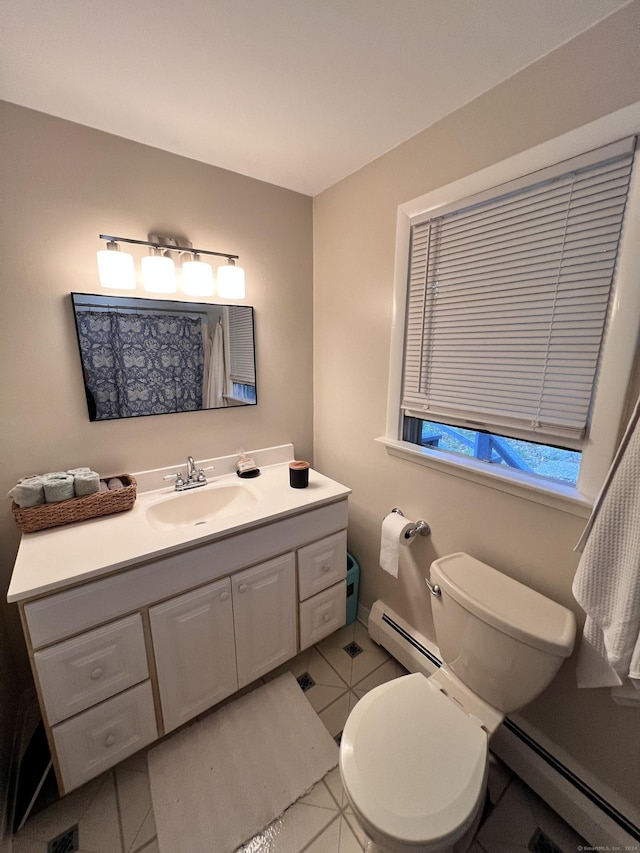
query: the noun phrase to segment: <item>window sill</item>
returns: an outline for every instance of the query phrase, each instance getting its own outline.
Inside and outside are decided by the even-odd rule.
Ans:
[[[256,401],[248,398],[237,397],[230,395],[223,395],[223,399],[228,402],[235,405],[239,404],[254,405],[256,404]]]
[[[585,498],[573,487],[559,483],[543,482],[538,478],[519,471],[502,469],[471,458],[457,457],[432,448],[423,448],[405,441],[381,437],[374,440],[385,446],[388,454],[468,480],[500,491],[580,517],[588,518],[591,512],[592,502]]]

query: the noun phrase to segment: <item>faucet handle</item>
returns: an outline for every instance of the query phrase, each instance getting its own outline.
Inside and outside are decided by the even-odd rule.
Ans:
[[[164,476],[162,479],[167,480],[175,478],[175,483],[176,487],[184,485],[184,480],[182,475],[180,472],[176,472],[176,473]]]
[[[206,481],[205,472],[206,471],[214,470],[216,466],[207,466],[209,467],[199,469],[197,478],[198,482],[202,482]]]

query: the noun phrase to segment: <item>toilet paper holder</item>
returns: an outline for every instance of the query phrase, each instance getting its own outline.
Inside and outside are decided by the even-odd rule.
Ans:
[[[423,520],[419,520],[412,528],[405,533],[405,538],[411,539],[418,535],[425,536],[429,536],[431,532],[431,529],[428,523]],[[400,508],[395,507],[390,511],[404,517],[404,514]]]

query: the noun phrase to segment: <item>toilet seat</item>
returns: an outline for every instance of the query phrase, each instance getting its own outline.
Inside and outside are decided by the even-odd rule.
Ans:
[[[381,685],[365,695],[351,712],[342,735],[340,751],[340,770],[347,795],[364,828],[376,842],[391,850],[415,847],[425,850],[455,843],[472,824],[483,801],[486,780],[488,747],[486,733],[452,701],[447,698],[422,674],[412,674]]]

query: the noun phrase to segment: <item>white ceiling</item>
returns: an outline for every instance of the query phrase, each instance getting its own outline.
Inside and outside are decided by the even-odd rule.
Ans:
[[[630,0],[181,0],[2,0],[0,15],[0,98],[308,194],[314,195],[445,116],[626,4]]]

